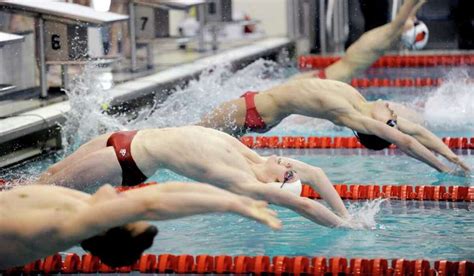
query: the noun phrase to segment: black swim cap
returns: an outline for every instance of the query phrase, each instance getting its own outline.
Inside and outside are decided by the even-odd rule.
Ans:
[[[377,150],[382,150],[389,147],[391,143],[374,135],[369,135],[357,132],[355,132],[355,134],[359,141],[362,145],[369,149],[379,151]]]
[[[154,237],[158,234],[158,230],[155,226],[150,226],[143,232],[132,237],[132,231],[125,226],[112,228],[103,234],[92,237],[81,242],[81,245],[83,249],[100,258],[101,262],[111,267],[116,267],[132,265],[138,260],[144,251],[150,247],[153,243]]]
[[[377,150],[382,150],[389,147],[392,143],[385,140],[375,135],[370,135],[361,133],[354,131],[355,136],[357,137],[360,143],[364,146],[369,149],[379,151]],[[397,125],[397,121],[391,119],[386,122],[386,124],[392,127],[394,127]]]

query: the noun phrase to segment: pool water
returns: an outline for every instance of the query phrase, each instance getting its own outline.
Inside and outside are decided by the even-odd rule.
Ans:
[[[228,214],[213,214],[155,223],[161,231],[149,253],[232,255],[242,254],[291,255],[317,255],[374,258],[416,258],[460,260],[465,259],[474,259],[474,203],[387,201],[355,202],[345,201],[346,205],[351,205],[352,213],[361,220],[372,222],[372,229],[362,230],[332,229],[319,226],[287,209],[274,206],[283,222],[284,230],[274,232],[252,221]],[[179,88],[164,103],[156,103],[153,108],[138,111],[131,121],[124,117],[112,117],[103,113],[100,107],[103,97],[99,91],[80,90],[80,85],[69,93],[73,109],[64,128],[66,147],[64,151],[28,162],[0,172],[0,178],[32,178],[86,141],[100,133],[113,130],[187,125],[197,122],[199,118],[221,102],[238,97],[246,90],[261,91],[284,81],[285,73],[274,63],[259,60],[234,74],[227,66],[218,67],[204,73],[199,80],[192,81],[187,87]],[[333,183],[361,183],[427,185],[451,185],[472,186],[472,178],[459,177],[438,173],[433,169],[397,151],[370,152],[364,149],[348,150],[335,149],[309,150],[259,150],[262,155],[276,154],[292,157],[323,168]],[[474,96],[472,86],[456,79],[460,76],[472,75],[472,68],[456,70],[444,68],[438,70],[370,70],[368,77],[417,77],[438,77],[452,74],[451,80],[439,87],[425,88],[371,88],[360,91],[370,99],[381,98],[404,103],[420,111],[426,121],[426,126],[439,136],[474,136]],[[352,132],[325,121],[292,116],[264,135],[341,136],[351,136]],[[169,171],[160,170],[150,180],[161,182],[171,180],[188,180]],[[470,166],[474,168],[474,157],[469,150],[457,151]],[[78,248],[72,248],[72,252],[83,252]]]
[[[254,222],[231,215],[206,215],[176,220],[172,222],[164,222],[154,223],[159,227],[160,232],[150,252],[157,253],[228,255],[278,255],[337,256],[371,258],[405,258],[412,259],[423,258],[431,260],[441,259],[460,260],[474,258],[474,217],[471,206],[466,204],[439,203],[442,207],[432,202],[419,202],[385,201],[380,206],[380,211],[375,215],[376,225],[375,229],[361,230],[329,229],[315,224],[289,210],[277,207],[278,213],[284,224],[283,230],[274,232]],[[346,201],[346,205],[355,204],[357,209],[369,203],[361,202],[353,203]],[[368,212],[373,211],[368,207]]]
[[[474,184],[474,180],[470,178],[448,175],[444,173],[440,173],[428,166],[397,151],[392,150],[375,153],[364,149],[360,150],[337,149],[311,150],[279,150],[275,151],[267,150],[258,151],[263,155],[275,154],[286,156],[300,160],[312,165],[322,168],[326,173],[333,183],[339,183],[356,184],[360,183],[369,184],[385,184],[398,185],[402,184],[423,185],[450,185],[469,186]],[[460,155],[467,164],[474,168],[474,155]]]

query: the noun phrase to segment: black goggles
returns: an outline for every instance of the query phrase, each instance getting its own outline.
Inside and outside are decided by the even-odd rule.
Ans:
[[[280,188],[282,188],[285,183],[286,183],[295,177],[296,171],[292,170],[288,170],[290,171],[286,171],[284,175],[284,179],[282,184]]]

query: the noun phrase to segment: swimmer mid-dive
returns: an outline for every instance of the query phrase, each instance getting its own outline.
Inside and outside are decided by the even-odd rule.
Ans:
[[[315,79],[305,79],[303,80],[293,80],[249,97],[237,99],[222,104],[203,118],[199,125],[215,128],[233,135],[238,136],[249,131],[266,132],[290,115],[295,114],[316,118],[326,119],[337,125],[347,127],[353,130],[361,143],[366,147],[373,150],[381,150],[394,144],[405,153],[429,165],[439,171],[458,174],[469,174],[471,169],[436,136],[424,127],[408,119],[408,109],[402,105],[386,101],[368,101],[355,89],[349,85],[339,81]],[[456,165],[456,169],[452,169],[441,162],[430,150],[443,156],[448,160]]]
[[[48,185],[36,185],[20,186],[8,191],[0,192],[0,271],[25,264],[67,249],[78,244],[100,258],[102,262],[112,267],[130,265],[137,261],[144,250],[151,246],[158,231],[156,227],[150,225],[142,220],[165,220],[212,212],[231,212],[257,221],[277,230],[282,226],[274,211],[268,209],[266,203],[228,192],[209,185],[196,183],[179,183],[175,182],[148,186],[118,194],[111,185],[104,185],[93,195],[63,187]]]
[[[345,54],[341,59],[324,69],[301,73],[294,76],[295,79],[316,77],[326,79],[342,81],[347,83],[351,82],[352,78],[363,72],[368,68],[383,55],[401,42],[408,48],[413,49],[418,49],[423,47],[426,43],[428,39],[428,31],[425,25],[420,21],[416,20],[415,16],[417,11],[426,1],[424,0],[406,0],[400,9],[393,21],[382,26],[373,29],[365,33],[355,42],[348,48]]]
[[[78,189],[83,189],[101,183],[109,183],[117,185],[135,185],[144,181],[159,169],[168,169],[194,180],[209,183],[232,192],[263,200],[289,208],[315,222],[330,227],[345,225],[349,215],[340,197],[322,170],[299,161],[275,156],[263,157],[245,146],[237,139],[220,131],[196,126],[118,132],[100,136],[83,145],[75,152],[63,160],[49,168],[40,178],[39,182],[60,185]],[[300,197],[301,181],[310,184],[328,203],[337,215],[321,204],[310,199]]]

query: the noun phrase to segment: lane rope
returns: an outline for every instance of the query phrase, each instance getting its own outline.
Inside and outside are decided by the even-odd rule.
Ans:
[[[390,55],[379,58],[370,68],[394,68],[417,67],[453,66],[470,66],[474,65],[474,54],[455,54],[449,55],[443,54],[445,55]],[[298,62],[300,69],[325,68],[338,60],[342,57],[336,56],[325,56],[305,55],[299,57]]]
[[[334,184],[334,188],[342,199],[349,200],[373,200],[379,198],[385,198],[395,200],[433,201],[471,202],[474,202],[474,187],[454,186],[411,185],[382,185],[360,184]],[[300,196],[315,199],[321,199],[320,193],[318,193],[307,184],[304,184]],[[156,182],[138,184],[137,186],[122,186],[114,188],[119,192],[123,192],[129,190],[159,184]]]
[[[392,79],[384,78],[356,78],[351,80],[351,86],[358,88],[381,87],[393,87],[397,88],[414,87],[436,87],[441,85],[444,79],[438,78],[396,78]]]
[[[460,186],[444,186],[422,185],[404,185],[386,184],[382,185],[368,184],[334,184],[334,188],[342,199],[353,200],[373,200],[379,198],[385,198],[395,200],[436,201],[469,202],[474,202],[474,187]],[[307,184],[303,184],[302,190],[300,196],[315,199],[321,199],[320,193],[318,193]],[[119,192],[123,192],[129,190],[159,184],[156,182],[150,182],[132,186],[119,186],[114,188]],[[3,185],[6,186],[5,190],[12,188],[12,186],[8,186],[8,181],[0,179],[0,192]]]
[[[244,136],[240,138],[241,142],[250,148],[262,148],[285,149],[302,149],[306,148],[313,149],[355,149],[364,148],[355,136],[343,137],[338,136],[334,137],[325,137],[311,136],[307,137],[301,136]],[[445,137],[441,139],[450,149],[474,149],[474,137]],[[388,148],[393,149],[397,148],[393,144]]]
[[[135,271],[142,273],[201,274],[213,273],[218,274],[291,275],[394,275],[448,275],[469,276],[474,275],[474,262],[465,260],[459,261],[437,260],[431,262],[425,259],[410,260],[401,258],[393,259],[378,258],[372,259],[316,256],[312,257],[302,256],[259,256],[199,255],[195,256],[185,254],[181,255],[163,254],[159,255],[145,254],[133,265],[115,268],[102,264],[98,257],[87,254],[80,256],[71,252],[63,257],[57,254],[18,268],[7,270],[5,274],[52,274],[63,273],[67,274],[86,273],[128,273]]]

